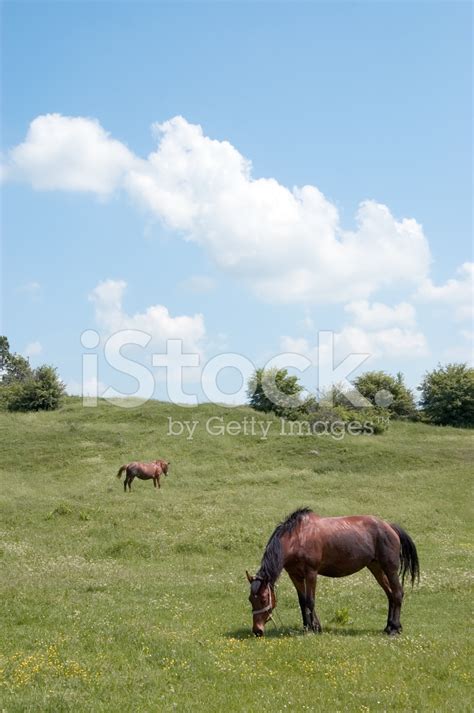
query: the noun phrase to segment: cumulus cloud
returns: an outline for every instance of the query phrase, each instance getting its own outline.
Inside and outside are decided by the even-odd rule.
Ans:
[[[366,329],[378,329],[393,326],[414,327],[416,322],[415,308],[407,302],[403,302],[393,307],[377,302],[371,304],[366,300],[362,300],[349,303],[344,307],[345,311],[351,315],[356,326]]]
[[[368,359],[374,360],[380,357],[415,358],[426,355],[429,351],[425,335],[417,329],[415,308],[408,303],[401,303],[392,307],[386,304],[362,300],[347,304],[344,309],[352,318],[352,323],[344,325],[339,331],[334,332],[331,339],[322,339],[319,344],[313,344],[307,338],[284,336],[281,340],[282,349],[309,357],[314,365],[329,364],[338,364],[350,355],[366,355]]]
[[[96,322],[106,336],[122,331],[137,330],[142,332],[151,337],[150,345],[157,349],[165,347],[167,339],[178,339],[182,340],[184,351],[198,354],[202,353],[204,340],[206,331],[203,317],[200,313],[193,316],[184,315],[172,317],[166,307],[162,305],[151,305],[145,311],[130,315],[123,309],[123,296],[127,286],[126,281],[108,279],[98,284],[92,291],[89,298],[94,303]]]
[[[456,346],[447,347],[443,353],[443,357],[446,361],[453,362],[465,362],[472,366],[474,363],[474,331],[469,329],[463,329],[459,331],[460,341]]]
[[[423,281],[415,296],[421,301],[436,304],[449,308],[453,313],[456,320],[460,321],[473,319],[474,306],[473,301],[474,273],[474,263],[470,262],[466,262],[458,268],[457,273],[459,277],[450,279],[442,285],[437,286],[428,278]]]
[[[36,298],[39,296],[41,289],[41,284],[36,281],[30,281],[18,286],[16,289],[17,292],[22,293],[28,295],[32,298]]]
[[[135,157],[121,142],[111,138],[97,120],[80,117],[69,117],[58,114],[50,114],[36,117],[31,123],[25,141],[11,150],[8,155],[6,170],[7,178],[27,181],[37,190],[50,190],[87,191],[102,195],[108,195],[117,188],[126,172],[135,162]]]
[[[303,355],[310,359],[314,365],[338,364],[350,355],[366,355],[368,359],[374,360],[381,357],[389,358],[393,357],[410,358],[416,358],[428,354],[428,347],[425,336],[419,330],[396,327],[368,331],[356,326],[344,326],[339,332],[334,332],[332,345],[326,341],[321,345],[311,343],[308,339],[285,336],[281,338],[281,348],[286,351]]]
[[[98,122],[90,119],[49,115],[37,117],[32,123],[25,141],[9,153],[8,170],[12,175],[28,181],[36,188],[92,191],[104,196],[121,185],[144,208],[185,239],[198,243],[220,268],[247,282],[260,298],[273,302],[343,302],[366,299],[383,286],[404,283],[418,283],[427,277],[430,260],[429,248],[421,226],[413,219],[397,220],[386,206],[370,200],[361,203],[357,212],[355,230],[346,230],[340,225],[338,209],[314,186],[286,188],[273,178],[253,178],[250,163],[229,142],[215,140],[205,136],[200,126],[191,124],[179,116],[152,127],[159,146],[145,159],[134,156],[124,145],[110,137]]]
[[[39,341],[35,341],[28,344],[23,351],[23,356],[30,358],[39,355],[42,351],[42,346]]]
[[[373,358],[384,357],[393,357],[414,358],[424,356],[429,352],[425,336],[420,331],[398,327],[394,327],[372,331],[367,331],[355,326],[343,328],[341,332],[336,335],[336,345],[341,351],[371,354]]]
[[[96,398],[102,397],[107,388],[104,383],[103,383],[95,377],[90,377],[80,382],[72,380],[66,384],[66,390],[69,395],[78,395],[83,397]]]
[[[429,249],[421,227],[415,220],[396,221],[387,207],[372,201],[365,201],[360,205],[356,218],[357,228],[352,231],[341,230],[337,208],[315,187],[308,185],[290,190],[273,179],[251,177],[251,164],[228,142],[212,140],[204,135],[201,127],[187,123],[181,116],[154,127],[159,140],[158,148],[142,164],[130,171],[126,186],[136,198],[170,227],[203,246],[220,267],[249,281],[260,296],[270,301],[291,302],[319,300],[337,302],[366,297],[380,287],[397,282],[416,282],[426,275],[429,263]]]

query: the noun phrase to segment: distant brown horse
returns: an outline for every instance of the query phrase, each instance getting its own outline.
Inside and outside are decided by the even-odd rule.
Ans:
[[[247,575],[250,585],[250,600],[253,617],[253,633],[257,636],[263,636],[264,627],[276,605],[274,586],[283,569],[287,571],[297,591],[304,628],[316,632],[322,631],[320,622],[315,612],[315,593],[317,576],[341,577],[353,574],[365,567],[369,569],[386,594],[388,601],[388,619],[384,631],[391,636],[401,631],[400,616],[403,594],[399,573],[404,583],[406,572],[410,571],[412,587],[419,574],[419,565],[416,547],[409,535],[400,527],[371,516],[321,517],[306,507],[294,512],[274,530],[265,549],[260,568],[255,576]]]
[[[122,465],[117,474],[117,477],[120,478],[123,471],[126,473],[124,481],[124,492],[126,492],[127,484],[130,492],[131,490],[131,484],[135,477],[144,480],[149,480],[153,479],[154,487],[160,488],[160,478],[162,474],[167,475],[170,462],[160,459],[148,463],[142,462],[132,462],[128,464]]]

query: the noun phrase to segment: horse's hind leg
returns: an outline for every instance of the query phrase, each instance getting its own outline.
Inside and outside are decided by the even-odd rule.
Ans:
[[[402,629],[400,618],[401,608],[404,594],[402,586],[399,578],[397,568],[386,571],[387,578],[389,583],[392,594],[392,607],[391,618],[388,624],[388,635],[394,635],[399,633]]]
[[[378,562],[374,562],[367,566],[368,568],[386,594],[388,602],[388,611],[387,624],[384,630],[387,634],[391,632],[391,624],[393,613],[393,601],[391,588],[387,576]]]

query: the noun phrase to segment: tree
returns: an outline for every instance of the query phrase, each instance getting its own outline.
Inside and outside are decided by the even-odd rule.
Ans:
[[[0,336],[0,373],[3,374],[10,352],[9,342],[6,336]]]
[[[464,363],[458,364],[452,363],[445,366],[438,365],[437,369],[425,374],[422,384],[418,388],[421,392],[420,403],[427,417],[435,424],[470,427],[474,427],[474,369],[469,367]]]
[[[19,354],[15,354],[10,352],[9,342],[6,336],[0,336],[0,381],[2,385],[6,385],[25,380],[32,376],[32,371],[28,360]]]
[[[10,387],[10,393],[7,399],[7,408],[11,411],[25,411],[54,410],[58,408],[65,390],[64,384],[60,380],[54,367],[44,364],[33,371],[31,377],[25,380],[17,382]]]
[[[416,416],[416,408],[414,396],[411,390],[405,385],[403,376],[400,372],[394,377],[382,371],[371,371],[363,374],[355,379],[353,383],[358,392],[375,406],[387,409],[392,416],[403,418],[412,418]]]
[[[7,337],[0,335],[0,407],[13,411],[50,410],[56,409],[60,404],[65,388],[59,377],[55,368],[49,365],[43,365],[33,370],[27,359],[17,354],[11,353]]]
[[[298,382],[298,377],[289,375],[286,369],[266,369],[260,368],[255,371],[248,384],[247,392],[250,406],[258,411],[271,412],[281,416],[288,416],[302,408],[301,393],[304,389]]]

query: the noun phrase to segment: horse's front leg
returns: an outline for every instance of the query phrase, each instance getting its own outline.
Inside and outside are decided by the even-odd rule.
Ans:
[[[315,598],[317,578],[317,572],[312,572],[306,576],[305,582],[306,600],[309,613],[309,620],[310,624],[309,627],[313,632],[320,633],[322,632],[321,624],[315,610]]]
[[[300,577],[289,575],[297,591],[302,617],[304,630],[317,632],[321,632],[322,630],[319,620],[314,611],[315,599],[315,592],[316,574],[304,577]]]

